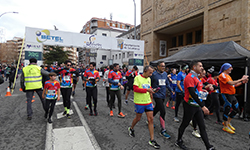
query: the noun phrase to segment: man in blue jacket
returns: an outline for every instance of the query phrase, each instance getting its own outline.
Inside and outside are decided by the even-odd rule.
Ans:
[[[153,89],[157,89],[158,87],[159,91],[157,92],[156,90],[155,93],[153,95],[153,99],[155,100],[156,106],[154,107],[153,116],[155,116],[160,110],[160,118],[161,130],[160,135],[161,135],[169,140],[170,136],[171,135],[167,134],[165,127],[165,113],[164,101],[166,97],[166,90],[168,87],[168,90],[172,92],[174,95],[174,92],[172,88],[171,89],[170,84],[168,80],[167,74],[165,71],[165,64],[163,61],[159,61],[157,65],[157,70],[154,72],[153,73],[151,77],[151,85]]]

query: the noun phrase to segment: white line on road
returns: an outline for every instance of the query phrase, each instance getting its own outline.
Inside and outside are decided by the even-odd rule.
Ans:
[[[73,106],[74,104],[77,114],[78,114],[81,121],[83,125],[84,126],[87,133],[89,137],[89,138],[91,141],[95,149],[96,150],[101,150],[101,149],[94,136],[88,125],[81,112],[77,104],[75,104],[77,103],[73,101]]]

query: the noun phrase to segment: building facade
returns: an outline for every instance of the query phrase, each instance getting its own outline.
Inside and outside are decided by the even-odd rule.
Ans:
[[[153,0],[141,0],[141,40],[145,41],[145,55],[149,61],[160,59],[171,55],[177,52],[184,47],[202,43],[206,44],[233,41],[250,50],[250,1],[246,0]]]
[[[86,23],[80,33],[89,34],[100,36],[115,37],[116,37],[121,34],[125,33],[134,27],[134,26],[129,24],[105,19],[95,18],[91,18],[91,20]],[[109,50],[95,49],[78,48],[79,56],[79,63],[82,64],[86,65],[90,63],[91,62],[96,62],[96,68],[100,68],[108,65],[111,63],[119,63],[120,65],[124,64],[122,60],[125,60],[125,58],[130,56],[127,53],[123,55],[123,53],[121,52]],[[118,59],[120,54],[120,57],[122,56],[125,57],[124,59],[120,59]],[[115,58],[116,54],[117,55],[117,59],[116,60]]]

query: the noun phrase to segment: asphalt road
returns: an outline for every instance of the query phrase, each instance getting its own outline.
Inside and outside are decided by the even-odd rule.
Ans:
[[[116,109],[114,109],[114,117],[109,117],[109,108],[107,107],[106,100],[105,89],[100,82],[98,85],[98,101],[97,108],[99,115],[97,116],[89,116],[89,110],[84,110],[86,94],[82,89],[82,84],[77,84],[76,94],[73,100],[76,102],[96,139],[102,150],[148,150],[155,149],[148,145],[149,137],[149,132],[146,123],[146,116],[144,113],[141,120],[135,127],[135,138],[129,137],[127,129],[131,124],[135,116],[134,109],[134,105],[131,100],[128,105],[124,105],[124,96],[122,96],[122,112],[127,116],[124,118],[118,118],[116,115],[118,110],[116,100]],[[46,130],[47,122],[43,119],[44,114],[39,97],[35,94],[35,101],[32,105],[33,111],[33,117],[31,121],[26,120],[26,98],[25,93],[19,91],[19,82],[17,82],[17,86],[11,97],[5,97],[7,82],[6,82],[0,86],[0,98],[1,102],[0,113],[0,149],[5,150],[9,149],[14,150],[31,150],[45,150]],[[215,115],[210,117],[210,120],[205,120],[206,128],[210,142],[218,150],[247,150],[250,146],[248,133],[250,129],[250,124],[237,118],[233,119],[232,123],[236,129],[236,134],[232,135],[222,131],[222,126],[215,123],[216,119]],[[159,114],[156,115],[154,120],[155,128],[155,140],[161,145],[161,149],[173,150],[177,150],[180,148],[175,147],[174,143],[177,137],[177,133],[180,123],[173,122],[174,110],[166,107],[166,126],[167,132],[171,135],[171,139],[165,139],[159,135],[160,129]],[[63,105],[56,105],[53,117],[53,128],[77,127],[82,125],[80,120],[73,105],[71,105],[74,114],[73,114],[71,119],[67,119],[64,117],[57,120],[57,115],[63,112]],[[205,147],[201,139],[195,137],[191,134],[192,128],[188,127],[184,134],[183,139],[187,147],[193,150],[204,150]],[[183,109],[181,104],[179,112],[180,120],[183,113]],[[130,98],[134,97],[131,93]]]

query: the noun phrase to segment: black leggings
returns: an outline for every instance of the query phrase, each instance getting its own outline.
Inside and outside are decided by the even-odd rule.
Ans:
[[[47,100],[46,98],[45,107],[45,112],[47,116],[49,110],[49,117],[50,119],[53,113],[56,102],[56,100]]]
[[[207,149],[211,146],[209,142],[205,128],[204,117],[202,109],[199,107],[192,106],[185,102],[183,104],[184,110],[183,119],[181,124],[178,130],[178,140],[181,140],[184,132],[186,128],[189,124],[192,118],[196,121],[199,127],[200,132],[201,136],[202,139],[205,144],[205,145]]]
[[[179,106],[183,100],[184,97],[183,97],[182,93],[178,92],[176,92],[176,97],[175,110],[175,117],[178,117],[178,110]]]
[[[92,112],[92,106],[91,97],[93,97],[94,110],[96,113],[97,103],[97,87],[86,87],[87,95],[87,100],[89,105],[90,111],[91,114]]]
[[[72,90],[72,88],[61,88],[62,97],[63,99],[63,103],[64,107],[67,107],[67,109],[71,109],[70,108],[71,103],[70,98]]]
[[[108,106],[109,104],[109,98],[110,92],[108,91],[110,91],[109,87],[106,87],[106,99]]]
[[[111,97],[109,105],[111,111],[112,109],[113,104],[114,106],[115,96],[116,94],[118,101],[118,108],[119,110],[118,115],[121,111],[121,94],[120,90],[110,90],[110,95]]]
[[[224,109],[223,120],[226,121],[228,120],[228,117],[233,118],[234,118],[234,117],[239,111],[239,107],[238,102],[235,96],[236,95],[222,94],[222,97],[225,102],[224,107]],[[230,113],[230,111],[232,107],[233,110]]]
[[[219,97],[219,93],[211,93],[209,96],[211,100],[211,104],[208,108],[211,114],[213,111],[215,106],[215,112],[217,117],[217,121],[221,121],[220,116],[220,104]]]
[[[156,104],[153,111],[153,116],[155,116],[160,110],[160,115],[165,122],[165,114],[166,114],[164,105],[163,102],[164,104],[164,99],[156,98],[154,98],[154,99],[156,103]]]

